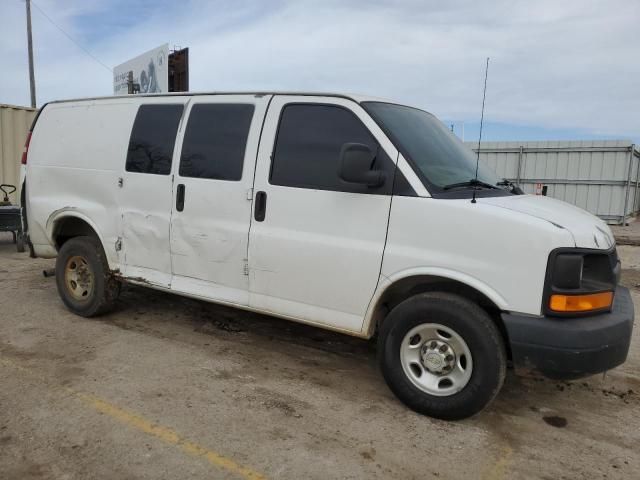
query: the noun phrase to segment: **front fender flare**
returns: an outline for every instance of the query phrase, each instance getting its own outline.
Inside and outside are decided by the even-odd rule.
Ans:
[[[417,267],[396,272],[390,276],[380,275],[378,286],[369,304],[361,332],[366,337],[371,337],[374,333],[375,325],[372,320],[380,299],[387,290],[398,281],[411,277],[426,276],[437,277],[458,282],[476,290],[484,295],[492,301],[499,309],[504,311],[509,310],[508,302],[499,292],[484,282],[474,277],[463,272],[439,267]]]

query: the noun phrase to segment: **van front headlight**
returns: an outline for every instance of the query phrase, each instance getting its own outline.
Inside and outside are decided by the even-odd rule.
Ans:
[[[545,287],[543,310],[550,315],[563,316],[610,311],[613,303],[614,293],[619,279],[620,265],[615,248],[608,251],[572,248],[561,248],[553,251],[549,257]]]

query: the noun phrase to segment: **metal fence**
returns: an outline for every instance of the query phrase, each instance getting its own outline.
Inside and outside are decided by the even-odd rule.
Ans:
[[[538,141],[536,142],[482,142],[480,150],[480,158],[496,171],[499,177],[507,179],[519,185],[527,193],[540,193],[536,191],[543,188],[547,195],[573,204],[598,216],[609,223],[623,224],[640,210],[640,193],[639,189],[640,173],[640,151],[629,141]],[[477,145],[468,141],[467,145],[477,153]]]
[[[19,199],[20,191],[19,179],[20,173],[20,162],[27,134],[36,113],[36,109],[0,104],[0,183],[10,184],[15,185],[18,189],[15,194],[9,196],[12,203],[17,204]]]

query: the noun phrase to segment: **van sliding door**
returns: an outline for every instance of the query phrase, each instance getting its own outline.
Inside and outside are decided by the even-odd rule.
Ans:
[[[171,262],[169,250],[169,237],[172,183],[171,169],[177,133],[184,109],[183,98],[155,98],[139,106],[133,125],[129,142],[119,197],[121,229],[121,263],[124,264],[123,275],[147,283],[168,287],[171,279]]]
[[[173,269],[172,290],[239,305],[248,305],[248,285],[247,254],[255,164],[261,127],[270,96],[248,95],[194,96],[189,105],[178,147],[179,163],[174,171],[173,208],[171,220],[171,260]]]

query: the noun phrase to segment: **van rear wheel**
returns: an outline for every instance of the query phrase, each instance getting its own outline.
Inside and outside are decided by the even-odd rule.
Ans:
[[[452,420],[469,417],[485,408],[496,396],[503,384],[506,372],[506,354],[503,339],[495,324],[484,310],[473,302],[453,294],[438,292],[429,292],[412,297],[398,304],[389,314],[382,326],[378,341],[378,355],[383,375],[388,385],[400,400],[415,411],[437,418]]]
[[[120,292],[120,283],[111,275],[103,248],[97,239],[87,236],[79,236],[71,239],[64,243],[58,254],[56,262],[56,283],[59,294],[66,307],[74,313],[87,317],[92,317],[105,313],[113,306]]]

